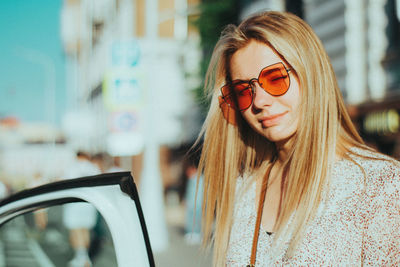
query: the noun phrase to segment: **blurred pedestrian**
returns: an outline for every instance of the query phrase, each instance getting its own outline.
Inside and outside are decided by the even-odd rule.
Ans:
[[[238,26],[230,25],[225,28],[214,50],[207,74],[206,86],[212,99],[204,127],[204,142],[199,169],[204,175],[204,206],[203,237],[206,242],[213,240],[214,254],[214,265],[222,266],[400,266],[400,166],[399,162],[366,146],[356,130],[347,112],[332,66],[321,42],[309,25],[291,13],[270,11],[253,15],[245,20]]]
[[[33,212],[34,220],[36,226],[39,230],[43,231],[46,229],[48,222],[48,217],[47,208],[42,208]],[[33,178],[30,182],[28,186],[31,188],[39,186],[44,184],[47,183],[43,176],[40,172],[36,172],[33,176]]]
[[[90,159],[90,160],[100,171],[100,173],[104,173],[105,169],[105,158],[103,153],[95,153]]]
[[[1,200],[5,198],[9,195],[9,190],[10,192],[9,188],[6,183],[0,180],[0,200]]]
[[[184,161],[183,167],[184,169],[184,174],[187,180],[186,182],[185,199],[185,239],[188,244],[197,244],[201,243],[202,238],[201,233],[201,214],[202,210],[203,188],[203,176],[200,176],[198,180],[198,171],[198,153],[192,152]]]
[[[119,156],[115,156],[113,157],[112,158],[112,165],[108,168],[106,172],[108,173],[117,172],[127,171],[127,170],[122,168],[121,165],[120,157]]]
[[[70,242],[75,254],[73,259],[69,263],[69,267],[91,267],[91,261],[88,252],[90,241],[90,230],[96,225],[97,211],[91,204],[85,203],[72,203],[64,205],[63,218],[64,225],[69,229],[70,238]],[[100,174],[100,169],[91,162],[88,154],[82,151],[78,151],[76,155],[76,159],[72,165],[67,170],[63,178],[69,179]]]

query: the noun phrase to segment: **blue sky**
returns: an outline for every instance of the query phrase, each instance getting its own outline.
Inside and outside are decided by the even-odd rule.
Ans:
[[[60,34],[60,13],[62,5],[62,0],[0,0],[0,117],[15,116],[24,121],[49,121],[52,117],[45,112],[48,105],[49,98],[45,96],[46,83],[48,75],[43,65],[37,60],[29,58],[29,54],[39,58],[46,59],[54,64],[55,70],[55,114],[56,123],[60,124],[61,116],[65,109],[65,79],[64,54]]]

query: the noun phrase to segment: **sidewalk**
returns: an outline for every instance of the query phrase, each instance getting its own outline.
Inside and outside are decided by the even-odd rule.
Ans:
[[[212,255],[203,250],[202,249],[200,244],[188,244],[184,238],[184,206],[179,204],[174,197],[167,199],[166,212],[166,219],[168,226],[169,241],[170,243],[169,248],[165,251],[161,253],[154,253],[155,262],[157,267],[212,267]]]

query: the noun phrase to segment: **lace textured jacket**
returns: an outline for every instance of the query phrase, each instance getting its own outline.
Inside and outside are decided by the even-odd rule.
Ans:
[[[380,160],[367,159],[357,156],[350,156],[365,170],[366,178],[359,166],[350,160],[342,159],[334,164],[331,177],[329,192],[324,194],[315,218],[307,225],[302,239],[292,257],[286,257],[284,249],[277,253],[270,251],[274,235],[269,235],[261,226],[257,250],[256,266],[391,266],[400,266],[400,174],[399,163],[381,155],[357,149],[353,149],[356,153],[367,156],[379,157]],[[255,194],[256,188],[254,179],[250,185],[245,179],[239,178],[237,186],[234,215],[226,260],[226,266],[245,266],[249,264],[253,235],[257,213],[255,209]]]

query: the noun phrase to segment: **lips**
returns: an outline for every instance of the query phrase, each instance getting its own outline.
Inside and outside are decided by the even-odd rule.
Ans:
[[[262,117],[259,121],[262,125],[264,127],[270,127],[279,123],[279,122],[283,117],[285,115],[289,112],[287,111],[285,112],[268,116],[264,117]]]

